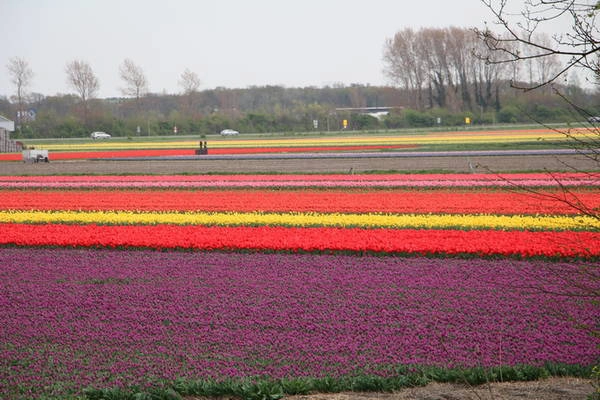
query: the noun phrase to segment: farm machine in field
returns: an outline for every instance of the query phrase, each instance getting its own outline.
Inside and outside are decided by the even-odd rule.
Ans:
[[[49,150],[47,150],[26,149],[28,150],[23,150],[22,155],[23,153],[23,161],[29,163],[49,162],[48,151]]]

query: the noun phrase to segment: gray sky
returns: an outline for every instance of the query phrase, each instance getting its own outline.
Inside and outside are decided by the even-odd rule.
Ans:
[[[181,90],[177,83],[181,74],[187,68],[197,73],[202,81],[201,90],[217,87],[242,88],[254,85],[283,85],[287,87],[319,86],[356,83],[378,85],[387,83],[383,72],[382,51],[385,40],[402,28],[459,26],[464,27],[483,26],[483,21],[492,19],[479,0],[212,0],[0,0],[0,39],[0,95],[11,96],[15,90],[9,79],[6,66],[10,58],[17,56],[27,60],[35,74],[30,90],[47,95],[73,92],[66,84],[65,66],[68,61],[79,59],[89,62],[100,81],[99,97],[120,96],[119,66],[125,58],[130,58],[145,71],[151,92],[177,93]]]

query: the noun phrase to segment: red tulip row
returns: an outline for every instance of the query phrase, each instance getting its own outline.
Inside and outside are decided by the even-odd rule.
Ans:
[[[194,155],[195,154],[193,149],[147,149],[145,150],[126,150],[104,151],[80,151],[58,152],[50,152],[49,157],[51,161],[56,160],[83,159],[100,158],[131,157],[146,157],[169,156]],[[0,161],[22,161],[22,155],[18,153],[6,153],[4,154],[0,154]]]
[[[414,148],[418,146],[412,145],[366,145],[364,146],[319,146],[297,147],[265,147],[243,148],[218,148],[210,149],[210,154],[220,155],[227,154],[246,154],[269,153],[315,152],[334,151],[359,151],[382,150]],[[142,150],[122,150],[100,151],[86,151],[52,152],[50,155],[51,160],[80,159],[101,158],[140,157],[147,157],[191,155],[195,155],[195,149],[146,149]],[[20,161],[23,157],[18,153],[6,153],[0,155],[0,161]]]
[[[0,191],[0,209],[41,210],[86,210],[189,211],[226,211],[249,212],[255,211],[340,212],[424,213],[491,214],[576,214],[576,209],[561,201],[556,200],[562,193],[550,190],[534,194],[486,190],[473,191],[431,190],[426,191],[394,190],[371,191],[311,190],[302,191],[286,190],[277,191],[267,190],[163,191],[141,190],[118,191],[100,190],[82,191],[8,190]],[[600,191],[573,190],[570,194],[585,204],[600,204]]]
[[[0,244],[24,246],[103,247],[114,247],[167,249],[180,248],[210,250],[214,249],[295,251],[335,251],[440,254],[461,254],[519,256],[528,257],[532,256],[595,257],[600,255],[600,232],[546,232],[485,230],[481,231],[439,230],[332,228],[295,228],[263,226],[259,227],[220,227],[163,225],[145,226],[112,226],[55,224],[41,225],[19,224],[0,224]]]

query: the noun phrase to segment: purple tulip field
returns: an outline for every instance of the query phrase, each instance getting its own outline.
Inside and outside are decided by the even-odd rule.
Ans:
[[[593,338],[585,327],[597,327],[599,310],[577,296],[588,290],[577,277],[588,272],[589,261],[563,263],[555,261],[478,258],[469,259],[325,254],[281,254],[49,248],[4,248],[0,253],[0,393],[2,398],[29,398],[43,395],[74,395],[87,387],[104,388],[133,386],[187,379],[212,378],[216,380],[261,376],[273,379],[307,377],[372,375],[393,376],[401,365],[425,365],[451,368],[556,363],[589,366],[598,361],[600,340]]]

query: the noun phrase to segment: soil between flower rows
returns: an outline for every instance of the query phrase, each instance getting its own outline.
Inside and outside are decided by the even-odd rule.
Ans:
[[[65,174],[169,174],[192,173],[198,174],[219,172],[228,173],[255,173],[266,172],[289,173],[301,172],[310,173],[321,173],[338,172],[345,173],[381,170],[410,171],[438,170],[449,172],[469,172],[506,171],[541,170],[564,171],[597,169],[598,165],[588,158],[578,155],[538,155],[534,156],[492,156],[466,157],[462,156],[405,158],[357,158],[329,159],[280,159],[238,160],[234,156],[226,160],[175,160],[129,161],[97,161],[87,160],[65,161],[52,161],[48,163],[28,164],[20,162],[0,162],[0,175],[42,175]]]
[[[552,378],[547,380],[532,382],[510,382],[496,383],[475,387],[470,387],[465,385],[433,383],[427,386],[402,390],[394,393],[358,393],[320,394],[301,396],[292,396],[286,398],[290,400],[442,400],[446,399],[453,400],[492,400],[496,399],[507,400],[522,400],[526,399],[545,400],[585,400],[592,390],[590,380],[569,378]],[[189,398],[186,400],[194,400],[197,398]]]

